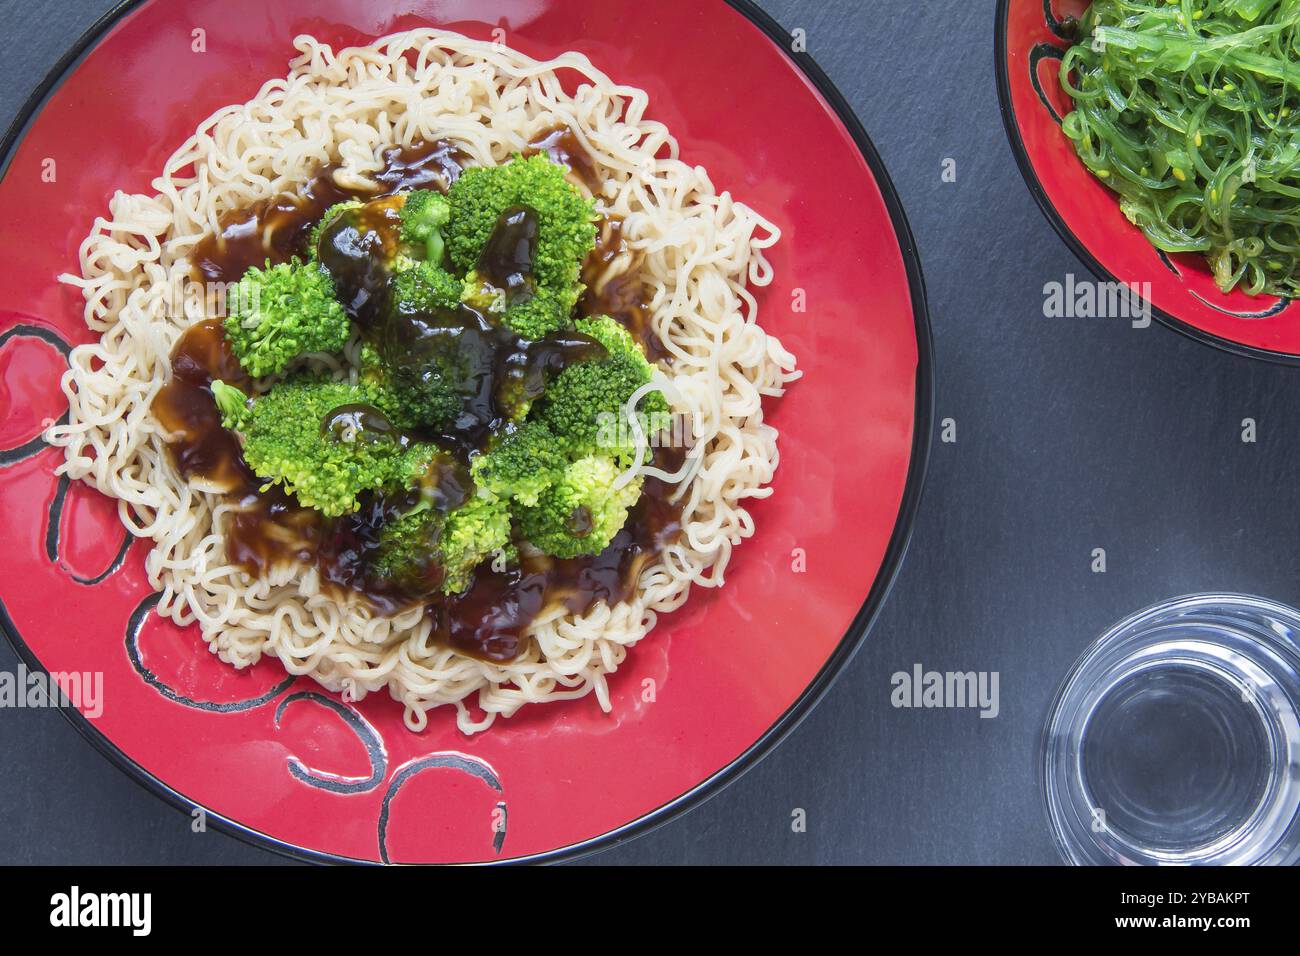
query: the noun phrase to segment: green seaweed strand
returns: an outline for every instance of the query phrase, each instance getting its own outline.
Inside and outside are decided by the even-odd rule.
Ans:
[[[1162,251],[1204,253],[1220,289],[1290,297],[1300,293],[1300,0],[1096,0],[1079,25],[1079,39],[1063,57],[1059,79],[1075,105],[1062,124],[1086,167],[1119,195],[1122,212]]]

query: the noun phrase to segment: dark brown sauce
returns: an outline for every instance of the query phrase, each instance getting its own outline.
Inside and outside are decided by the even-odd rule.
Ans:
[[[382,152],[383,166],[372,178],[381,185],[381,195],[416,189],[436,189],[445,194],[464,170],[468,157],[457,143],[449,140],[437,140],[431,143],[420,141],[405,147],[392,147]]]
[[[384,166],[372,177],[379,186],[376,190],[347,189],[336,182],[337,166],[329,165],[293,193],[272,198],[223,215],[218,232],[202,238],[190,255],[198,278],[208,283],[235,282],[251,267],[286,262],[294,256],[305,257],[309,233],[331,205],[353,199],[372,199],[415,188],[437,188],[444,193],[461,173],[466,155],[451,141],[439,140],[389,148],[382,153]]]
[[[503,211],[477,262],[476,272],[496,288],[503,290],[507,308],[533,297],[535,289],[533,266],[536,256],[539,224],[537,214],[527,206],[514,206]]]
[[[605,216],[599,221],[596,245],[582,265],[581,280],[586,288],[578,304],[578,313],[583,317],[609,316],[627,328],[641,345],[652,362],[667,361],[672,357],[650,325],[650,313],[642,271],[642,257],[630,249],[623,233],[623,219]],[[607,276],[613,264],[626,256],[629,262],[619,274]]]
[[[218,320],[207,320],[186,331],[172,353],[172,377],[154,401],[153,411],[172,439],[168,449],[181,475],[220,490],[239,508],[225,517],[226,559],[255,577],[288,563],[315,564],[326,587],[343,597],[358,596],[379,613],[392,614],[429,600],[441,585],[441,569],[434,563],[418,586],[397,587],[378,580],[367,568],[383,524],[413,507],[421,493],[366,501],[357,513],[330,521],[274,487],[264,489],[244,461],[237,437],[223,428],[209,386],[217,378],[247,390],[252,385],[227,346]],[[579,615],[600,601],[614,604],[632,597],[640,574],[680,533],[681,505],[668,501],[675,488],[650,477],[624,528],[601,554],[566,561],[525,553],[517,566],[501,572],[484,563],[467,592],[427,602],[437,641],[468,655],[493,662],[510,662],[524,651],[522,634],[541,611],[558,604]],[[509,403],[541,395],[547,376],[572,361],[593,356],[601,347],[587,336],[569,332],[533,342],[515,339],[503,347],[501,329],[468,306],[441,316],[413,316],[386,309],[383,328],[374,327],[379,310],[353,302],[359,323],[411,354],[451,343],[466,351],[478,370],[468,376],[468,418],[440,440],[451,453],[434,482],[434,508],[451,511],[471,491],[465,460],[510,413]],[[330,166],[293,194],[225,216],[219,234],[202,239],[192,254],[198,276],[208,283],[237,281],[250,266],[305,256],[307,237],[326,209],[348,199],[370,200],[411,188],[447,188],[462,169],[464,157],[453,144],[441,141],[385,151],[385,168],[374,177],[381,189],[363,194],[337,186]],[[588,293],[580,306],[581,315],[610,315],[631,328],[654,358],[663,354],[648,335],[644,288],[638,276],[625,274]],[[603,222],[598,246],[582,270],[589,286],[625,248],[618,220]],[[321,427],[358,429],[378,436],[392,425],[368,405],[337,409]],[[535,144],[582,175],[595,169],[568,130]],[[655,464],[671,472],[680,466],[685,454],[681,449],[655,449]]]
[[[594,162],[582,145],[574,131],[569,126],[557,126],[538,134],[529,144],[523,154],[530,155],[545,152],[554,163],[567,166],[578,179],[587,186],[588,190],[594,193],[599,191],[600,183],[596,173]]]
[[[421,603],[440,591],[445,571],[437,561],[429,560],[419,578],[396,583],[372,573],[372,559],[378,549],[384,524],[402,517],[414,503],[414,498],[383,499],[370,497],[358,511],[332,522],[316,560],[323,584],[341,597],[360,594],[377,613],[391,615]]]
[[[241,494],[255,486],[256,478],[244,463],[237,437],[223,427],[209,387],[213,380],[219,378],[237,387],[248,388],[249,380],[225,340],[219,320],[211,319],[196,324],[185,332],[173,352],[171,380],[159,391],[152,404],[152,410],[161,427],[168,433],[173,460],[178,471],[186,480],[199,479],[212,491]]]
[[[335,215],[321,231],[317,244],[320,263],[333,278],[336,294],[348,315],[364,329],[376,327],[388,310],[388,292],[391,264],[397,253],[402,201],[397,197],[384,197]]]
[[[293,564],[309,564],[316,560],[322,546],[328,538],[328,524],[319,512],[300,506],[295,499],[275,485],[263,490],[254,489],[238,498],[239,510],[230,514],[225,533],[227,561],[255,577],[263,575],[272,568]]]

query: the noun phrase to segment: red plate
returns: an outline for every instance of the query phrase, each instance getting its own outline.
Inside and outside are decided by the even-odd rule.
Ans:
[[[1071,102],[1058,80],[1062,52],[1071,45],[1060,23],[1067,16],[1079,17],[1091,6],[1090,0],[1000,0],[996,21],[996,71],[1003,117],[1017,161],[1035,199],[1063,239],[1097,275],[1111,281],[1150,283],[1150,299],[1154,316],[1171,327],[1201,341],[1241,354],[1300,364],[1300,307],[1292,307],[1292,300],[1234,292],[1226,295],[1218,289],[1203,257],[1195,254],[1168,255],[1158,250],[1122,215],[1116,195],[1086,170],[1060,127],[1060,118],[1071,110]]]
[[[778,26],[749,5],[662,0],[654,5],[606,0],[449,0],[413,4],[408,0],[171,0],[134,5],[103,20],[49,77],[0,151],[10,161],[0,183],[0,220],[12,241],[0,287],[0,567],[1,623],[29,667],[103,674],[104,705],[98,718],[67,711],[87,737],[138,780],[186,811],[201,806],[218,825],[274,849],[313,860],[478,861],[570,856],[660,823],[740,775],[803,717],[858,647],[898,568],[920,492],[930,424],[930,344],[919,268],[901,209],[875,152],[839,95],[810,60],[783,52]],[[759,533],[737,550],[725,589],[697,592],[636,648],[611,682],[613,714],[603,715],[594,699],[532,707],[470,739],[456,732],[452,712],[435,712],[423,734],[404,730],[400,707],[382,693],[350,706],[306,679],[290,680],[274,660],[238,674],[211,656],[196,632],[157,618],[143,571],[144,542],[126,549],[113,502],[51,474],[61,456],[37,439],[43,423],[66,411],[56,385],[66,345],[90,341],[76,291],[55,283],[57,273],[76,269],[79,243],[116,188],[144,193],[166,158],[213,109],[250,98],[266,79],[286,74],[293,35],[308,31],[338,47],[428,23],[487,40],[502,25],[512,46],[539,58],[577,47],[614,78],[649,90],[653,113],[680,138],[683,157],[780,225],[785,237],[772,256],[778,281],[760,293],[763,321],[798,357],[806,375],[771,411],[783,438],[774,496],[752,508]],[[190,51],[194,29],[205,28],[207,53]],[[792,295],[805,290],[808,313],[792,313]]]

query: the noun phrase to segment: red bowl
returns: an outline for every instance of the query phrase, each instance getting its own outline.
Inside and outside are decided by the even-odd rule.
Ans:
[[[1062,54],[1071,45],[1060,25],[1064,17],[1080,17],[1091,5],[1090,0],[1000,0],[995,22],[995,64],[1002,114],[1011,145],[1031,193],[1057,232],[1094,273],[1105,280],[1149,284],[1152,314],[1163,323],[1198,340],[1242,355],[1300,364],[1300,308],[1292,308],[1292,300],[1234,292],[1220,292],[1203,257],[1195,254],[1166,254],[1158,250],[1122,215],[1116,195],[1087,170],[1060,128],[1061,118],[1071,110],[1071,101],[1058,82]]]
[[[930,342],[920,270],[901,207],[873,147],[838,93],[807,56],[793,55],[777,25],[749,4],[661,0],[650,17],[641,3],[606,0],[365,0],[171,0],[128,5],[99,22],[47,78],[1,146],[0,219],[14,242],[0,289],[0,622],[27,666],[55,672],[103,674],[102,714],[65,711],[91,742],[157,795],[259,844],[310,860],[465,862],[568,857],[648,829],[706,797],[749,767],[804,717],[859,646],[899,567],[919,497],[931,423]],[[539,57],[578,47],[614,78],[649,90],[652,113],[679,136],[683,157],[780,225],[785,237],[771,256],[778,280],[760,292],[764,322],[799,358],[806,377],[770,408],[783,455],[772,498],[754,504],[757,535],[738,549],[722,590],[698,591],[635,649],[611,682],[612,714],[602,714],[594,698],[529,708],[472,738],[461,736],[450,713],[436,711],[422,734],[404,729],[400,707],[382,693],[350,705],[306,679],[290,679],[273,659],[237,673],[210,655],[197,632],[158,618],[142,567],[147,545],[126,538],[111,500],[53,475],[61,453],[40,443],[41,427],[67,410],[57,385],[67,347],[95,338],[82,324],[80,296],[54,279],[77,265],[77,246],[115,189],[144,192],[168,155],[213,109],[250,98],[267,78],[285,75],[292,36],[305,31],[342,46],[426,23],[485,38],[505,24],[513,46]],[[207,29],[207,53],[190,52],[195,27]],[[790,297],[802,289],[809,313],[793,314]],[[658,688],[653,701],[642,699],[647,678]]]

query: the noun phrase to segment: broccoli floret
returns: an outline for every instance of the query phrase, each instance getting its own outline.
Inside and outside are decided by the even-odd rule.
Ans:
[[[505,499],[512,499],[526,506],[535,506],[542,492],[562,478],[568,463],[560,443],[543,422],[530,422],[505,436],[490,451],[474,460],[471,472],[476,485],[490,494]]]
[[[525,339],[535,340],[569,327],[571,314],[583,286],[573,285],[557,291],[544,287],[537,288],[532,294],[513,305],[507,305],[505,292],[481,277],[477,271],[471,271],[464,281],[461,301],[482,312],[503,313],[503,321],[515,333]]]
[[[431,261],[422,261],[396,272],[393,282],[393,304],[398,310],[419,313],[428,313],[440,310],[455,309],[459,303],[462,290],[462,281]]]
[[[511,526],[509,513],[502,501],[477,496],[448,514],[429,509],[418,510],[388,524],[383,528],[371,570],[380,579],[396,585],[409,594],[431,595],[439,591],[449,594],[464,592],[472,583],[475,568],[501,550],[510,551]]]
[[[246,420],[249,414],[248,397],[243,391],[220,380],[214,380],[211,384],[211,391],[218,410],[221,414],[223,427],[237,431]]]
[[[306,353],[341,351],[348,339],[351,329],[347,316],[334,295],[334,287],[329,275],[316,266],[295,259],[288,263],[250,268],[239,281],[228,300],[228,314],[224,321],[225,334],[241,364],[251,375],[258,377],[280,372],[295,358]]]
[[[569,316],[582,288],[579,278],[582,261],[595,245],[594,205],[564,178],[564,168],[551,162],[545,155],[539,154],[494,167],[477,167],[466,170],[448,192],[452,215],[445,232],[448,251],[457,273],[472,274],[503,213],[514,207],[527,207],[537,215],[537,243],[532,265],[533,296],[505,308],[504,321],[512,330],[527,338],[537,338],[567,326]],[[485,293],[477,277],[471,275],[466,285],[466,302],[496,297],[490,292]]]
[[[340,216],[348,216],[348,222],[362,233],[375,232],[379,234],[377,244],[385,254],[385,264],[394,267],[427,260],[441,266],[444,256],[442,230],[450,216],[450,204],[445,196],[430,190],[416,190],[411,192],[387,196],[367,202],[348,200],[329,207],[311,231],[308,242],[309,254],[313,260],[320,260],[320,244],[326,230],[332,226]]]
[[[570,449],[583,453],[601,447],[610,454],[625,447],[624,407],[633,394],[650,380],[653,368],[627,330],[614,320],[607,317],[578,320],[578,330],[593,337],[603,345],[609,354],[605,359],[574,364],[563,370],[553,381],[538,405],[538,416]],[[653,422],[661,422],[668,410],[667,400],[660,392],[650,392],[639,401],[637,411]]]
[[[638,478],[621,487],[614,486],[622,470],[613,458],[603,455],[590,455],[579,459],[567,467],[561,480],[541,492],[536,506],[519,508],[517,514],[523,536],[547,554],[560,558],[570,558],[598,554],[607,547],[626,522],[629,510],[639,499],[643,479]]]
[[[324,229],[328,227],[338,215],[349,210],[357,209],[364,205],[360,200],[348,200],[328,207],[318,222],[313,228],[309,236],[308,245],[308,252],[311,260],[318,261],[319,242]]]
[[[496,552],[509,548],[511,539],[511,515],[503,501],[485,496],[476,496],[448,516],[439,545],[446,572],[444,587],[446,593],[461,593],[472,583],[474,568]]]
[[[447,515],[432,509],[423,509],[387,523],[381,531],[377,550],[370,566],[373,575],[411,595],[431,595],[441,590],[446,576],[438,545]]]
[[[449,389],[422,388],[413,373],[398,371],[385,362],[376,348],[368,343],[361,347],[359,374],[356,379],[368,390],[371,402],[398,428],[418,428],[431,421],[442,423],[454,416],[459,404]]]
[[[443,427],[454,421],[462,407],[462,399],[437,363],[407,363],[397,366],[388,365],[374,345],[365,344],[360,353],[359,382],[366,387],[373,403],[397,428],[408,429]]]
[[[514,332],[527,339],[537,339],[570,326],[570,317],[582,288],[580,285],[572,285],[558,291],[547,287],[539,288],[533,296],[509,308],[505,314],[504,320]]]
[[[354,428],[351,423],[371,401],[368,389],[318,377],[300,376],[280,383],[251,403],[240,425],[245,460],[254,473],[271,484],[280,484],[304,505],[333,517],[358,510],[360,494],[367,492],[411,488],[425,472],[439,449],[432,445],[419,443],[404,445],[391,428]],[[346,409],[352,414],[335,415]]]
[[[404,203],[401,209],[401,238],[404,243],[421,253],[421,257],[437,265],[441,265],[444,257],[445,245],[442,232],[450,218],[451,208],[448,198],[433,190],[415,190],[406,194]]]
[[[461,399],[434,366],[419,368],[412,366],[402,366],[390,371],[388,391],[380,407],[391,410],[394,423],[403,428],[437,428],[454,421],[461,408]]]
[[[370,396],[372,402],[399,427],[409,427],[397,421],[389,407],[396,401],[391,393],[391,380],[389,370],[375,346],[368,342],[364,342],[359,352],[357,370],[357,379],[359,386],[365,389]]]
[[[314,233],[312,252],[320,268],[329,274],[333,281],[336,296],[346,314],[365,330],[381,325],[390,304],[389,291],[393,274],[414,264],[417,258],[408,254],[408,248],[400,239],[401,224],[400,213],[404,197],[398,194],[364,202],[347,202],[331,208],[334,212],[320,223]]]

